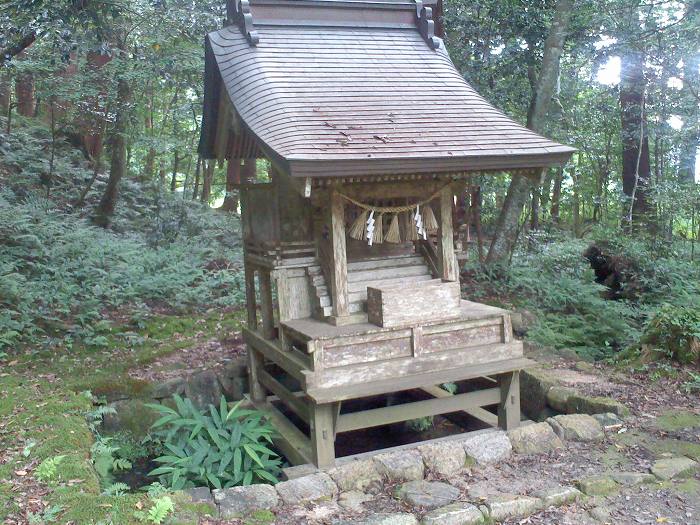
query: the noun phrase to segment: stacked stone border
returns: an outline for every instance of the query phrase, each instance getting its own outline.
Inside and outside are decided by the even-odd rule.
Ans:
[[[507,432],[491,429],[395,448],[383,453],[368,454],[339,460],[336,467],[326,472],[315,472],[272,485],[253,485],[220,490],[196,489],[189,491],[190,502],[208,504],[213,514],[223,519],[243,518],[261,512],[273,512],[284,507],[314,503],[333,502],[348,511],[361,512],[363,503],[384,490],[393,487],[393,495],[415,509],[415,513],[390,513],[354,518],[350,521],[339,520],[337,524],[382,525],[468,525],[499,522],[511,518],[522,519],[548,508],[561,506],[590,497],[610,494],[623,487],[663,481],[693,474],[698,468],[698,463],[686,457],[665,458],[655,462],[648,472],[615,472],[579,479],[575,486],[558,485],[529,494],[503,494],[485,499],[460,501],[460,490],[445,482],[426,480],[435,478],[448,480],[462,473],[466,467],[491,465],[507,459],[513,454],[538,454],[564,447],[566,441],[591,442],[603,440],[606,432],[616,432],[624,422],[614,413],[557,415],[539,423],[525,423],[520,428]]]

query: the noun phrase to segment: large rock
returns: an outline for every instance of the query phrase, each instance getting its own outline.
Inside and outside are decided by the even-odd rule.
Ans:
[[[621,485],[628,486],[635,486],[637,485],[656,482],[657,478],[653,474],[637,472],[616,472],[611,475],[614,480]]]
[[[171,397],[176,394],[182,396],[184,395],[186,383],[184,379],[180,377],[172,378],[157,384],[153,386],[153,397],[159,400]]]
[[[392,481],[400,482],[404,481],[421,480],[424,476],[424,465],[423,460],[420,454],[416,449],[396,452],[380,454],[373,458],[378,470],[380,474]]]
[[[612,476],[608,475],[594,475],[580,479],[577,483],[579,489],[588,496],[602,496],[607,495],[617,490],[619,486]]]
[[[371,459],[363,460],[351,461],[329,470],[328,473],[335,482],[341,492],[348,491],[355,491],[376,493],[382,487],[382,478],[376,464]]]
[[[338,504],[346,510],[353,512],[362,512],[364,509],[363,505],[364,503],[373,499],[371,495],[358,491],[349,491],[347,492],[342,492],[338,498]]]
[[[185,387],[185,394],[192,402],[194,406],[200,409],[206,409],[210,404],[218,406],[223,390],[217,376],[216,372],[212,370],[205,370],[194,375],[189,378]]]
[[[593,414],[592,417],[596,419],[603,429],[605,431],[612,431],[620,429],[624,424],[624,423],[616,414],[612,413],[603,413],[599,414]]]
[[[137,439],[144,438],[148,433],[152,424],[160,418],[160,414],[151,408],[146,406],[147,403],[158,403],[155,400],[129,399],[112,403],[109,406],[115,409],[115,413],[108,413],[104,415],[102,426],[102,431],[106,433],[114,433],[122,431],[129,432]]]
[[[244,517],[258,510],[269,510],[277,506],[279,502],[279,496],[274,486],[261,484],[256,485],[242,486],[218,490],[213,490],[214,499],[219,509],[221,518],[228,519]]]
[[[232,359],[217,373],[218,379],[228,400],[236,400],[243,399],[245,393],[249,391],[248,384],[248,372],[245,357]]]
[[[394,492],[395,497],[415,507],[422,507],[428,509],[432,509],[444,506],[455,501],[459,497],[460,493],[459,489],[443,482],[434,482],[421,480],[407,482],[397,486]]]
[[[539,423],[530,425],[524,426],[508,431],[508,437],[515,452],[521,454],[535,454],[547,452],[555,449],[564,447],[563,443],[559,437],[555,434],[551,426],[546,423]]]
[[[566,413],[568,409],[568,401],[570,397],[576,394],[576,391],[570,388],[556,385],[547,392],[546,397],[547,404],[553,409],[561,413]]]
[[[431,443],[419,446],[418,449],[428,470],[434,474],[441,477],[448,478],[457,474],[465,467],[466,461],[466,454],[464,448],[460,442],[452,441],[442,441],[444,442]]]
[[[539,511],[543,508],[543,502],[539,498],[527,496],[515,495],[503,495],[491,499],[486,502],[485,506],[488,510],[489,517],[493,521],[502,521],[513,518],[523,518],[531,515]]]
[[[484,465],[498,462],[506,459],[511,456],[513,448],[507,434],[503,431],[490,431],[470,436],[460,441],[465,451],[467,456],[480,465]]]
[[[674,457],[676,458],[661,459],[655,462],[650,469],[652,473],[658,478],[662,480],[669,480],[678,477],[687,477],[692,475],[698,467],[698,463],[697,462],[686,457]]]
[[[338,492],[338,488],[329,475],[325,473],[318,473],[282,482],[277,484],[276,488],[279,495],[286,504],[295,505],[300,503],[316,501],[326,499],[330,499],[336,496]]]
[[[602,413],[613,413],[620,417],[626,417],[629,413],[629,409],[617,400],[606,397],[594,397],[577,394],[569,396],[567,403],[566,412],[571,413],[597,414]]]
[[[521,395],[520,397],[521,409],[528,417],[533,419],[537,417],[546,406],[546,397],[549,390],[556,384],[552,378],[544,369],[537,369],[524,370],[520,372],[520,383]]]
[[[570,486],[557,486],[538,490],[532,495],[539,498],[543,501],[545,507],[560,506],[577,501],[582,495],[578,489]]]
[[[561,415],[550,418],[547,421],[559,437],[566,440],[583,442],[600,441],[605,437],[602,428],[596,419],[589,415],[585,414],[572,414],[570,415]]]
[[[474,505],[467,503],[454,503],[434,510],[426,514],[421,521],[421,525],[480,525],[484,523],[485,519],[481,511]]]

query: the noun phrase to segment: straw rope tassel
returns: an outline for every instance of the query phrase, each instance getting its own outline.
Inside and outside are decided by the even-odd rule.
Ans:
[[[384,239],[385,242],[394,243],[401,243],[399,228],[399,221],[398,214],[394,214],[390,223],[390,225]]]
[[[405,230],[406,234],[406,241],[416,241],[419,239],[417,231],[415,224],[415,212],[411,212],[406,222],[406,226]]]
[[[367,225],[368,211],[364,209],[359,215],[352,225],[349,231],[349,236],[354,239],[359,240],[364,240],[366,232]]]
[[[372,239],[372,244],[381,244],[383,241],[383,213],[379,213],[374,225],[374,229]]]
[[[430,233],[434,233],[438,231],[438,224],[436,218],[432,209],[429,205],[424,205],[423,210],[423,226],[426,232]]]

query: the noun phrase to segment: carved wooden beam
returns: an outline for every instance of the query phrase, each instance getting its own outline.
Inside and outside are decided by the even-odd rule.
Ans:
[[[433,19],[433,12],[431,7],[424,6],[422,0],[415,0],[416,6],[416,10],[417,26],[420,33],[431,49],[435,50],[440,47],[441,40],[435,36],[435,23]]]
[[[249,42],[252,46],[256,46],[259,42],[259,35],[254,26],[253,20],[253,16],[251,12],[249,0],[239,0],[236,6],[236,11],[234,17],[234,21],[239,27],[241,31],[246,37]]]

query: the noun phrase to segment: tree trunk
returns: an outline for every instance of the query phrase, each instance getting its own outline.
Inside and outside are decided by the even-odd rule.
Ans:
[[[119,185],[127,170],[127,129],[129,118],[129,110],[131,94],[130,87],[126,79],[122,76],[118,81],[117,92],[117,105],[112,135],[110,139],[111,156],[110,161],[110,172],[106,188],[96,211],[94,222],[103,227],[107,227],[114,212],[118,196]]]
[[[214,171],[215,167],[216,159],[212,159],[207,162],[206,167],[204,173],[201,196],[200,201],[208,205],[211,192],[211,188]]]
[[[681,146],[680,159],[680,180],[685,183],[690,184],[695,183],[696,160],[700,144],[700,109],[698,105],[698,100],[691,96],[687,96],[687,107],[684,130],[683,128],[684,138]],[[700,85],[700,55],[696,55],[684,58],[684,84],[696,86]]]
[[[35,88],[33,75],[26,73],[17,77],[15,83],[16,107],[19,114],[25,117],[33,117],[35,113]]]
[[[629,47],[622,56],[620,90],[622,161],[622,174],[623,192],[631,200],[625,211],[625,223],[632,224],[638,217],[647,215],[649,211],[648,194],[651,170],[648,136],[646,128],[645,101],[644,55],[641,50]]]
[[[3,73],[0,73],[0,114],[6,114],[10,105],[11,101],[11,84],[9,79],[7,75]]]
[[[200,181],[200,177],[202,162],[202,157],[198,154],[197,162],[195,170],[195,177],[192,198],[192,200],[197,200],[198,195],[199,191]]]
[[[238,207],[238,195],[235,189],[236,185],[240,184],[241,178],[241,161],[237,158],[233,158],[228,161],[226,180],[226,193],[224,201],[221,207],[221,210],[231,212],[237,211]]]
[[[559,73],[559,65],[568,26],[572,11],[572,0],[558,0],[555,9],[552,25],[545,41],[542,62],[536,88],[533,94],[528,112],[528,118],[527,127],[536,132],[541,133],[544,128],[546,118],[550,104],[556,85]],[[519,219],[530,194],[531,184],[530,180],[523,176],[513,175],[503,208],[498,219],[494,237],[486,261],[489,264],[508,261],[516,243]]]
[[[173,165],[173,169],[171,178],[170,189],[171,192],[175,192],[177,187],[177,175],[179,167],[180,161],[179,152],[176,150],[174,154]]]
[[[482,226],[481,219],[481,207],[482,203],[481,190],[481,186],[476,186],[471,190],[470,197],[470,209],[471,215],[470,222],[474,223],[477,239],[477,247],[479,262],[483,264],[484,258],[484,247]]]
[[[554,184],[552,192],[552,196],[551,207],[550,215],[553,223],[558,224],[560,220],[560,207],[563,177],[564,172],[563,168],[559,168],[554,179]]]

